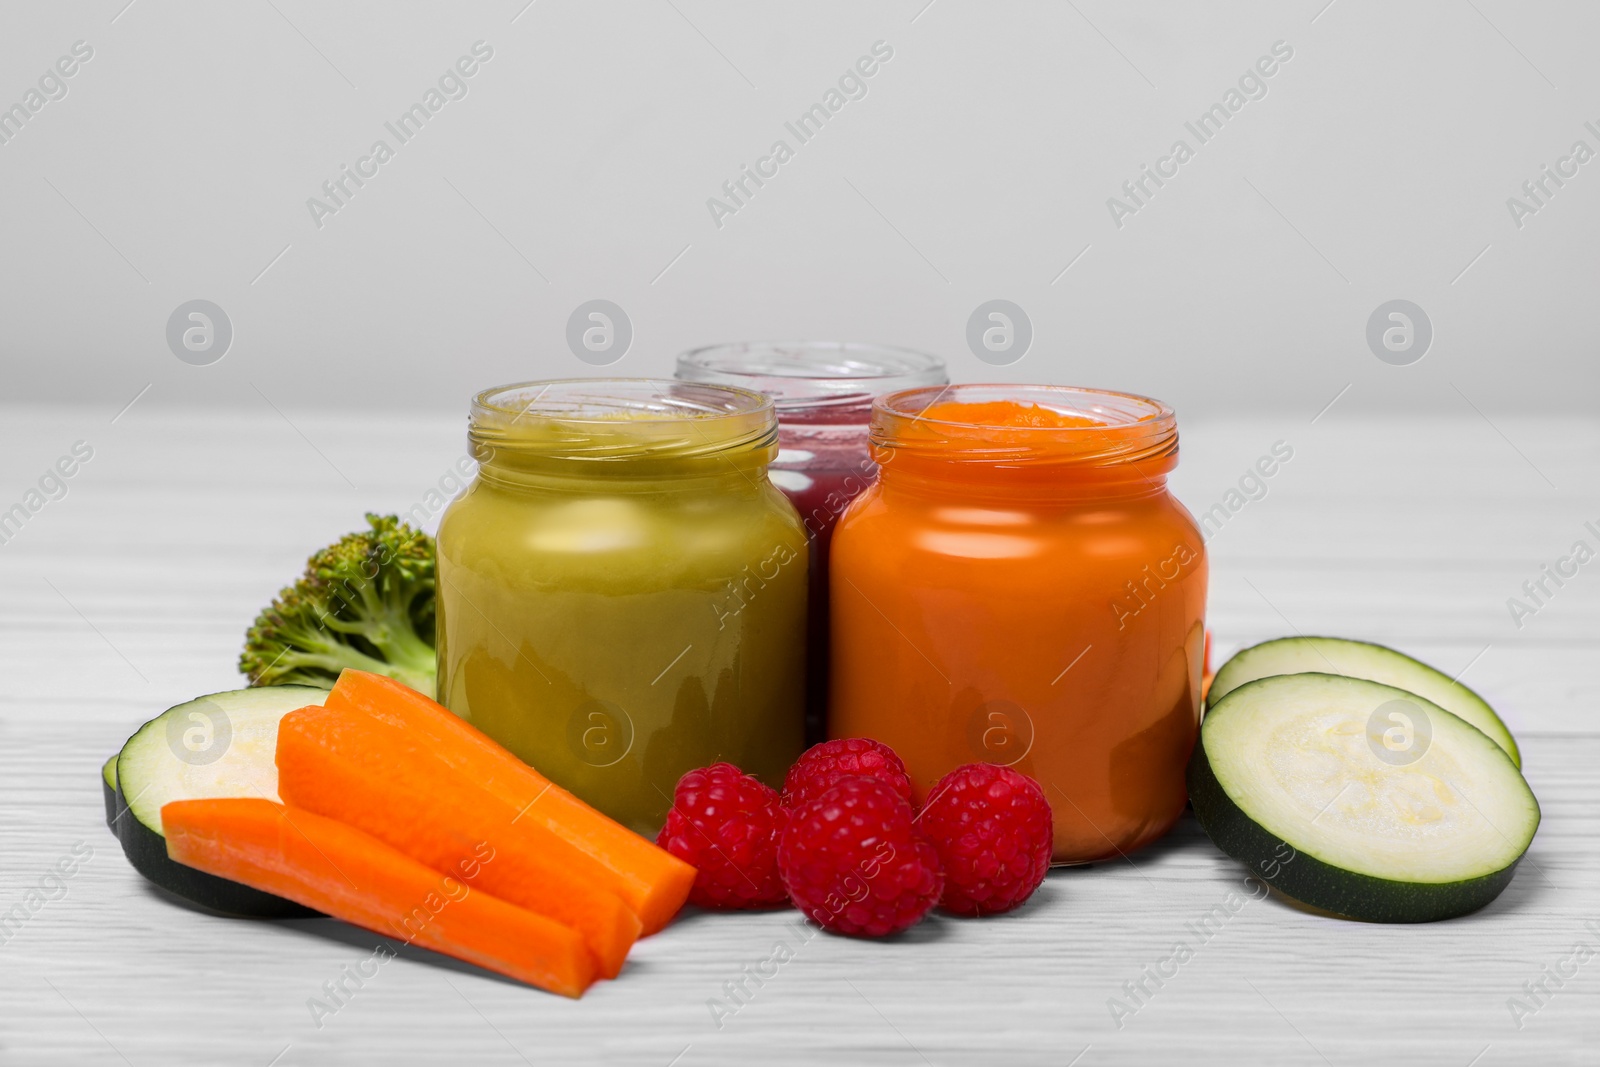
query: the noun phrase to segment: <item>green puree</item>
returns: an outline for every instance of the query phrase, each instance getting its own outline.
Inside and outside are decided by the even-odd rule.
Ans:
[[[727,760],[777,786],[801,750],[807,551],[799,515],[765,475],[774,447],[754,414],[617,413],[518,417],[514,426],[485,414],[481,397],[472,432],[483,463],[478,480],[447,512],[438,536],[439,690],[442,702],[554,781],[636,831],[653,837],[664,821],[678,777],[691,768]],[[694,385],[698,405],[705,391],[752,395]],[[615,391],[626,383],[589,384]]]

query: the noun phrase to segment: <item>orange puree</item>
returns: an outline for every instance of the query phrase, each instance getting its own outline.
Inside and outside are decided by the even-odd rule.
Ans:
[[[940,776],[964,762],[1008,764],[1039,781],[1053,807],[1057,862],[1109,859],[1154,840],[1174,824],[1185,802],[1183,775],[1199,722],[1207,565],[1199,529],[1166,488],[1166,474],[1176,465],[1177,433],[1171,410],[1145,398],[1061,387],[960,386],[890,394],[873,409],[872,442],[881,476],[840,519],[833,539],[830,736],[873,736],[903,756],[920,798]]]
[[[922,419],[934,421],[952,421],[975,426],[992,427],[1092,427],[1105,425],[1101,420],[1092,416],[1074,412],[1065,412],[1035,404],[1026,404],[1010,401],[968,402],[943,401],[934,404],[922,413]]]

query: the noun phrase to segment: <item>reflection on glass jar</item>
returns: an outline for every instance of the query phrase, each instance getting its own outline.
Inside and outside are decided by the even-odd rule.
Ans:
[[[1177,429],[1172,410],[1145,397],[1061,387],[960,385],[890,394],[873,406],[872,445],[880,479],[851,505],[833,533],[831,734],[872,736],[889,744],[904,758],[919,794],[958,764],[977,761],[1010,765],[1040,782],[1053,806],[1057,862],[1085,862],[1115,856],[1157,839],[1177,820],[1185,801],[1184,770],[1198,729],[1207,568],[1200,530],[1166,488],[1166,476],[1177,462]]]
[[[807,652],[807,744],[824,741],[828,671],[828,559],[833,526],[848,504],[874,480],[877,468],[868,451],[868,423],[873,399],[888,392],[947,382],[944,360],[924,353],[864,343],[795,341],[791,342],[744,342],[700,348],[679,355],[676,376],[681,380],[714,383],[756,390],[772,398],[778,414],[781,449],[769,472],[773,481],[794,502],[805,524],[811,548]]]
[[[482,393],[474,402],[469,434],[480,468],[477,480],[447,511],[438,534],[440,700],[554,781],[635,830],[653,836],[664,820],[677,779],[688,769],[727,759],[776,786],[801,749],[807,568],[806,535],[793,506],[769,483],[765,469],[778,450],[776,421],[770,400],[748,391],[681,382],[631,380],[583,380],[515,385]]]

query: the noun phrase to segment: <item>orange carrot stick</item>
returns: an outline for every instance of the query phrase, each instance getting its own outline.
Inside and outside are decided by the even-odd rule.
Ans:
[[[161,809],[169,856],[175,861],[292,900],[377,933],[426,947],[561,995],[577,998],[595,979],[595,961],[579,933],[548,918],[527,911],[427,867],[347,825],[261,798],[174,800]]]
[[[280,721],[276,754],[279,794],[286,803],[353,826],[437,871],[454,872],[500,899],[568,925],[584,935],[605,977],[616,977],[641,930],[640,919],[605,884],[605,868],[536,821],[519,818],[518,811],[433,755],[425,739],[364,714],[312,706],[290,713]],[[474,862],[481,846],[493,849],[493,862]]]
[[[696,869],[604,815],[550,781],[445,707],[390,678],[349,669],[343,671],[325,703],[328,708],[356,710],[407,730],[430,745],[436,755],[524,814],[521,820],[538,822],[597,860],[610,874],[609,885],[640,917],[645,935],[664,927],[681,910],[695,879]]]

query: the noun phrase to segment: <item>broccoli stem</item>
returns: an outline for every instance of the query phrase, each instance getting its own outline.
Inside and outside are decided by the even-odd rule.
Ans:
[[[333,677],[317,679],[312,682],[330,688],[334,678],[344,669],[356,669],[389,676],[426,695],[432,696],[435,691],[434,650],[423,645],[426,656],[387,661],[369,656],[348,645],[338,644],[321,653],[297,650],[286,653],[276,662],[275,673],[281,677],[302,668],[325,672]],[[304,677],[316,678],[314,673]]]
[[[397,597],[382,599],[368,592],[369,583],[364,583],[361,593],[365,617],[357,621],[344,620],[330,614],[321,620],[322,625],[336,632],[361,636],[381,651],[387,659],[418,663],[433,661],[435,650],[417,634],[412,624],[409,604],[397,602]]]

